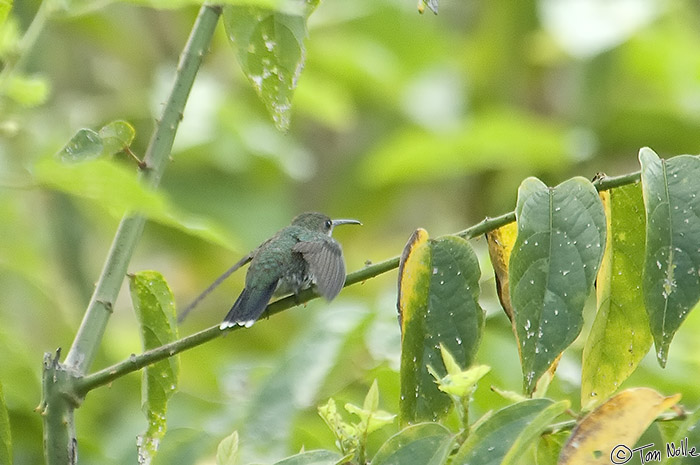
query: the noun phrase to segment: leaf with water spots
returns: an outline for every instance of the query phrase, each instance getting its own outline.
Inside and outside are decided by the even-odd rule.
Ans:
[[[467,241],[454,235],[430,240],[425,230],[417,230],[409,241],[402,255],[399,274],[399,286],[398,307],[400,314],[402,333],[400,418],[402,424],[438,419],[448,412],[452,404],[450,397],[439,390],[428,369],[429,365],[440,378],[447,374],[441,355],[441,344],[449,351],[460,366],[468,367],[473,363],[483,330],[484,314],[478,303],[480,268],[475,254]]]
[[[511,465],[519,462],[525,452],[536,438],[550,425],[553,420],[564,412],[570,406],[567,400],[554,403],[551,399],[529,399],[508,406],[498,411],[474,429],[453,458],[452,463],[456,465],[460,464],[479,465]]]
[[[515,328],[519,345],[525,392],[532,393],[540,377],[554,364],[558,357],[577,337],[583,324],[583,307],[592,287],[603,253],[606,235],[604,210],[597,192],[589,181],[580,177],[573,178],[553,188],[549,188],[539,180],[531,177],[526,179],[519,188],[516,212],[518,235],[509,263],[510,295],[515,317]]]
[[[243,71],[270,113],[276,126],[283,131],[289,127],[292,97],[305,62],[305,48],[304,41],[307,35],[307,19],[318,4],[319,0],[289,0],[283,2],[276,8],[251,5],[228,5],[224,7],[224,24],[230,41],[236,50],[238,59]]]
[[[665,410],[675,405],[680,400],[681,394],[665,397],[650,388],[633,388],[621,392],[608,400],[590,413],[577,424],[560,454],[558,465],[608,465],[612,462],[620,464],[627,463],[631,457],[634,445],[642,434],[656,417]]]
[[[637,184],[622,186],[600,194],[606,209],[607,225],[607,242],[603,259],[597,276],[596,291],[598,310],[590,333],[586,341],[583,353],[581,391],[581,403],[584,408],[591,408],[608,398],[635,369],[650,348],[652,340],[641,288],[644,258],[645,224],[641,185]]]
[[[76,133],[62,149],[56,154],[63,162],[76,162],[93,159],[99,157],[103,152],[104,147],[102,139],[96,131],[88,128],[81,128]]]
[[[178,335],[174,298],[171,290],[160,273],[153,271],[143,271],[129,276],[131,298],[140,328],[141,339],[144,351],[164,345],[177,339]],[[156,454],[160,440],[165,435],[167,402],[177,388],[179,369],[179,355],[175,355],[142,369],[142,407],[148,422],[147,432],[138,437],[138,444],[139,463],[149,463]],[[147,462],[141,462],[142,457]]]
[[[639,157],[642,168],[642,183],[646,217],[646,254],[643,273],[643,286],[644,300],[657,353],[657,359],[661,366],[665,366],[670,344],[677,330],[700,298],[700,198],[697,194],[697,181],[700,177],[700,158],[688,155],[679,156],[668,160],[661,160],[650,148],[641,148]]]
[[[387,440],[380,448],[372,459],[372,465],[443,465],[446,461],[455,439],[448,429],[437,423],[421,423],[407,427]]]

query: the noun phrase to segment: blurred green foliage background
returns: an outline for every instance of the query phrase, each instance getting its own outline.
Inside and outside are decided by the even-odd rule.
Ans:
[[[399,254],[411,231],[422,226],[435,236],[461,230],[485,217],[513,210],[518,183],[534,174],[552,186],[574,175],[619,174],[638,170],[637,150],[646,144],[663,156],[700,152],[700,6],[692,1],[441,0],[439,16],[417,14],[414,0],[324,0],[311,17],[306,65],[297,90],[289,133],[278,132],[237,64],[221,25],[190,97],[162,186],[165,195],[194,222],[174,228],[150,222],[129,270],[156,269],[165,275],[181,308],[233,263],[304,210],[319,210],[333,217],[358,218],[365,226],[337,230],[350,271]],[[114,119],[126,119],[138,129],[133,151],[143,154],[198,7],[164,9],[117,1],[83,4],[50,18],[24,65],[34,84],[1,101],[0,127],[0,376],[10,414],[16,464],[42,462],[41,416],[32,411],[39,402],[42,353],[70,346],[120,218],[100,203],[37,186],[34,176],[36,162],[57,152],[80,127],[98,128]],[[382,409],[397,412],[399,329],[396,319],[396,272],[347,289],[331,304],[318,300],[182,354],[180,389],[170,403],[168,430],[155,463],[212,463],[218,441],[238,428],[244,461],[271,462],[300,449],[332,448],[333,439],[315,409],[329,397],[360,404],[373,379],[378,379]],[[134,463],[135,437],[147,428],[140,407],[140,375],[132,374],[90,394],[77,413],[80,463]],[[474,240],[483,268],[481,303],[489,312],[478,362],[494,367],[475,394],[477,414],[506,404],[487,387],[520,390],[519,358],[508,321],[498,305],[484,240]],[[696,374],[700,368],[700,311],[690,316],[673,343],[667,369],[659,369],[651,353],[626,385],[648,385],[667,395],[682,391],[684,405],[694,408],[700,400]],[[114,310],[95,370],[141,351],[130,300],[124,291]],[[239,292],[244,274],[239,272],[199,307],[179,329],[182,336],[219,322]],[[565,353],[549,394],[579,404],[581,342]],[[12,35],[26,30],[39,6],[36,0],[16,1],[0,42],[0,56],[12,58]],[[221,242],[205,241],[195,230],[201,223],[223,233]],[[375,446],[396,430],[375,432]],[[120,154],[114,161],[130,168],[134,163]],[[595,305],[589,305],[586,322],[591,323]]]

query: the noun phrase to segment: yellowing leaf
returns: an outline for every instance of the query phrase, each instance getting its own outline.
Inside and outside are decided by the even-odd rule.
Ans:
[[[665,397],[650,388],[631,388],[614,396],[590,413],[577,425],[561,452],[558,465],[609,465],[612,457],[619,461],[612,463],[627,463],[621,460],[625,454],[630,453],[638,439],[656,417],[660,413],[676,404],[680,400],[681,394]]]
[[[403,337],[406,321],[413,316],[409,314],[405,314],[405,310],[412,307],[407,303],[408,297],[415,297],[415,289],[419,284],[419,279],[424,279],[421,273],[413,273],[414,267],[405,268],[409,260],[421,263],[428,261],[430,258],[427,249],[422,249],[420,254],[414,252],[428,240],[429,234],[425,229],[417,228],[409,239],[402,253],[398,274],[399,274],[398,293],[400,297],[398,301],[399,323],[400,323]],[[407,289],[409,292],[402,292]]]
[[[492,231],[486,233],[489,253],[492,265],[494,269],[498,296],[502,306],[508,317],[511,322],[513,321],[513,312],[510,298],[508,272],[510,256],[517,237],[517,224],[513,222]],[[519,350],[521,345],[518,345]]]

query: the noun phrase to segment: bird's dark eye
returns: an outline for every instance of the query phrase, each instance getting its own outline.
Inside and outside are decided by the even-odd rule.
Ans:
[[[325,221],[325,225],[326,229],[330,229],[332,226],[332,222],[330,219]]]

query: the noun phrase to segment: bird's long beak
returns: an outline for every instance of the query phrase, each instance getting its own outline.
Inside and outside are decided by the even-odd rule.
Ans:
[[[336,226],[346,224],[352,224],[363,225],[360,221],[352,219],[334,219],[336,220],[331,220],[331,230],[329,231],[329,235]]]

